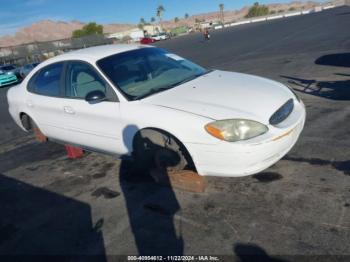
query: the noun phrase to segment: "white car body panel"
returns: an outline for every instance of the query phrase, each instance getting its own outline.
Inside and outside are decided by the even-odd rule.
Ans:
[[[156,41],[160,41],[161,39],[161,37],[157,35],[158,36],[152,36],[150,37]]]
[[[157,128],[169,132],[181,141],[189,152],[200,175],[234,176],[242,176],[256,173],[272,165],[285,155],[296,142],[303,128],[305,120],[305,109],[302,102],[298,102],[294,94],[285,86],[274,81],[244,74],[220,71],[214,71],[171,89],[137,101],[128,101],[102,73],[96,65],[96,61],[113,54],[146,47],[138,45],[111,45],[85,49],[62,55],[46,61],[37,66],[24,80],[21,84],[11,88],[8,92],[9,112],[17,124],[23,128],[20,118],[20,113],[26,113],[34,120],[46,136],[53,139],[109,153],[120,154],[130,154],[132,150],[132,144],[133,138],[137,131],[144,128]],[[100,73],[113,89],[120,102],[103,102],[95,104],[91,104],[81,99],[58,98],[42,96],[28,92],[26,88],[28,82],[37,71],[51,63],[69,60],[82,60],[92,65]],[[269,132],[251,139],[231,143],[217,139],[205,131],[204,126],[212,121],[237,118],[255,120],[268,126]],[[276,126],[271,126],[268,121],[272,114],[291,98],[294,100],[294,110],[288,118]]]
[[[149,102],[153,104],[161,105],[190,112],[209,117],[216,120],[238,118],[251,119],[267,125],[270,117],[282,104],[281,101],[285,102],[291,97],[289,89],[281,84],[270,80],[254,76],[244,74],[221,71],[214,71],[176,88],[145,99],[145,102]],[[258,87],[255,83],[259,83]]]
[[[150,37],[156,41],[159,41],[168,39],[169,37],[165,34],[161,34],[159,35],[155,35]]]

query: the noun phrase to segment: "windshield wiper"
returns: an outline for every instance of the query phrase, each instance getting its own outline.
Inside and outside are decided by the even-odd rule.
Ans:
[[[203,74],[197,74],[192,76],[191,76],[174,84],[170,85],[173,87],[177,86],[190,81],[193,80],[198,77],[202,75]]]
[[[135,98],[134,100],[139,100],[144,98],[155,94],[172,88],[174,87],[171,85],[169,86],[158,88],[154,88],[150,90],[151,91],[147,93],[136,97]]]
[[[209,73],[213,71],[212,69],[205,71],[204,73],[196,74],[185,79],[170,86],[174,87],[182,84],[193,80],[199,77]]]

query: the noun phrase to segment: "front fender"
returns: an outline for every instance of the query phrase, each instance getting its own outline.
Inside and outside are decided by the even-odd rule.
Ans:
[[[205,125],[214,120],[209,118],[191,113],[170,108],[154,105],[142,103],[141,101],[135,101],[131,102],[123,102],[120,107],[123,126],[124,129],[132,125],[135,131],[146,128],[154,128],[163,130],[175,136],[183,143],[194,143],[213,144],[217,144],[218,140],[210,135],[205,130]]]

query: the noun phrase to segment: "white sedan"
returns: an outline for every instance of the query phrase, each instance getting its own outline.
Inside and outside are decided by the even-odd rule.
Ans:
[[[162,33],[157,34],[159,35],[153,35],[150,37],[156,41],[159,41],[168,39],[169,37],[166,33],[162,32]]]
[[[193,169],[201,175],[232,176],[244,176],[262,171],[281,159],[295,144],[303,128],[305,119],[305,109],[301,100],[285,85],[268,79],[239,73],[205,69],[177,55],[155,47],[138,45],[112,45],[89,48],[64,54],[48,60],[37,66],[20,85],[11,88],[8,92],[9,112],[18,125],[28,132],[35,126],[50,140],[78,146],[88,150],[119,155],[132,155],[141,166],[161,168],[171,170]]]

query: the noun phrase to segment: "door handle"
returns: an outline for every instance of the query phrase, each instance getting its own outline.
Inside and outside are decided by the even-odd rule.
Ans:
[[[75,113],[74,109],[69,106],[64,106],[64,108],[63,108],[65,113],[70,114],[75,114]]]

